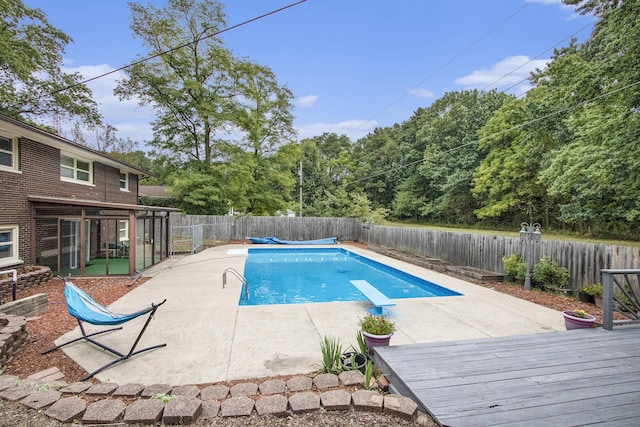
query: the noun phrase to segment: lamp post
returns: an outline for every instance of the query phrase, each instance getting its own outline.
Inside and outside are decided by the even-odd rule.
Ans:
[[[520,236],[520,241],[525,244],[525,251],[526,273],[524,285],[524,290],[531,290],[531,264],[532,246],[532,242],[540,242],[541,238],[541,230],[540,232],[541,225],[538,223],[528,223],[524,222],[521,223]]]

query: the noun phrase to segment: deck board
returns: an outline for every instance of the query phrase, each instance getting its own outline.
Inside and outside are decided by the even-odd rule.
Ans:
[[[424,411],[429,412],[442,426],[518,426],[541,425],[568,426],[586,424],[603,426],[614,425],[640,425],[640,327],[623,327],[610,332],[599,328],[516,336],[384,347],[377,347],[373,359],[398,393],[413,398]]]

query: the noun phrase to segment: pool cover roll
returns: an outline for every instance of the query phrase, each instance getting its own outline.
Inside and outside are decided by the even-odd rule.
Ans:
[[[300,240],[296,241],[286,240],[281,240],[275,237],[266,237],[262,238],[252,237],[247,237],[251,242],[255,244],[274,244],[297,245],[321,245],[336,244],[337,237],[334,237],[311,240]]]

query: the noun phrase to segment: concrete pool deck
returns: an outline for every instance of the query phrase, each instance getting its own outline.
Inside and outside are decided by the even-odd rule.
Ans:
[[[131,312],[166,298],[167,302],[159,309],[137,348],[167,342],[166,347],[142,353],[95,376],[103,382],[184,385],[295,374],[307,374],[318,369],[321,360],[320,341],[325,336],[337,336],[344,346],[355,345],[358,322],[370,306],[367,301],[254,306],[237,306],[242,285],[232,274],[228,274],[226,288],[222,284],[223,272],[229,267],[243,273],[246,256],[243,252],[252,245],[227,245],[205,250],[197,254],[171,258],[144,272],[150,279],[110,306],[116,312]],[[384,256],[368,250],[340,244],[348,250],[390,265],[463,294],[459,296],[409,299],[394,299],[397,305],[389,310],[397,328],[390,345],[396,345],[559,331],[564,330],[564,320],[559,312],[522,300],[443,274]],[[82,342],[64,348],[65,353],[90,373],[113,359],[112,355],[95,346]],[[124,325],[124,330],[103,335],[101,341],[120,350],[128,350],[144,321],[139,318]],[[77,328],[55,341],[60,343],[79,335]],[[87,325],[87,332],[101,329]]]

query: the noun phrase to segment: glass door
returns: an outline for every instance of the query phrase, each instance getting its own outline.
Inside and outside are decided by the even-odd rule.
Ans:
[[[81,220],[77,219],[61,219],[59,228],[60,232],[60,267],[59,272],[64,275],[70,274],[74,275],[80,273],[81,251],[81,241],[80,236]]]

